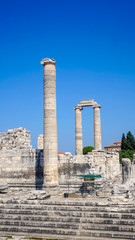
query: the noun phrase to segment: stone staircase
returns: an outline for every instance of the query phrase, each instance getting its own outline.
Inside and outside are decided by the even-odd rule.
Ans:
[[[0,203],[0,236],[8,235],[13,236],[15,235],[20,236],[44,238],[53,239],[86,239],[99,240],[122,239],[135,239],[135,207],[132,205],[114,205],[112,204],[100,205],[82,198],[77,201],[77,199],[64,199],[60,201],[52,200],[51,199],[47,200],[37,201],[38,200],[30,201],[26,200],[21,201],[9,200],[4,203]]]

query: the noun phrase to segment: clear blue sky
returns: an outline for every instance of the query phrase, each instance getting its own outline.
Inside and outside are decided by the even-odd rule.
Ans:
[[[57,83],[57,109],[58,137],[59,151],[70,151],[74,154],[75,144],[75,114],[73,108],[81,99],[93,99],[101,105],[102,143],[103,147],[121,139],[122,132],[126,134],[129,130],[135,135],[135,0],[84,0],[47,0],[11,0],[0,1],[0,114],[0,132],[4,132],[8,129],[22,126],[31,131],[32,146],[36,149],[37,135],[43,133],[43,68],[40,64],[41,59],[47,57],[56,59]],[[83,145],[93,145],[93,111],[90,107],[83,110]]]

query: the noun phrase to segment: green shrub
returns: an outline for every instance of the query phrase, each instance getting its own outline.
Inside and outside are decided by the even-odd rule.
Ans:
[[[91,151],[95,149],[91,146],[87,146],[83,148],[83,154],[87,154],[89,152],[93,152]]]
[[[119,159],[121,164],[122,162],[122,158],[129,158],[132,162],[133,160],[133,155],[135,152],[135,150],[123,150],[119,151]]]

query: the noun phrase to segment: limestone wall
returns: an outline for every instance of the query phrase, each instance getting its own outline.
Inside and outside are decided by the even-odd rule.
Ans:
[[[36,154],[36,150],[32,149],[32,147],[30,144],[31,140],[30,139],[30,131],[28,131],[24,128],[20,127],[21,128],[11,129],[6,132],[8,133],[0,133],[0,181],[8,182],[26,182],[30,180],[31,179],[35,179],[35,174]]]
[[[59,155],[59,161],[58,159],[59,164],[58,169],[59,167],[59,184],[67,184],[67,180],[72,184],[79,182],[81,179],[73,175],[88,174],[100,174],[104,177],[102,178],[115,181],[118,180],[121,175],[121,172],[119,162],[118,153],[109,153],[107,154],[103,151],[94,151],[86,155]],[[0,180],[12,184],[20,184],[42,185],[43,183],[43,171],[44,167],[43,154],[43,150],[35,149],[27,149],[17,150],[2,149],[0,152]]]
[[[23,128],[8,130],[8,133],[1,133],[0,136],[0,181],[6,182],[13,186],[18,184],[23,186],[27,185],[38,186],[43,186],[43,180],[44,166],[42,145],[43,141],[43,135],[40,135],[39,140],[39,149],[32,149],[32,146],[30,144],[30,132]],[[107,153],[102,150],[98,151],[94,151],[86,155],[71,155],[73,154],[59,155],[58,158],[59,182],[61,184],[67,184],[67,181],[72,184],[77,183],[81,180],[73,175],[90,174],[101,174],[105,180],[117,181],[120,179],[121,173],[119,161],[119,156],[117,152],[111,153]]]
[[[24,128],[20,127],[20,128],[13,129],[9,129],[7,133],[0,133],[0,150],[4,149],[8,150],[25,149],[32,149],[32,146],[30,144],[31,140],[30,139],[30,131],[28,131]]]
[[[39,134],[41,135],[38,135],[38,139],[37,146],[38,149],[43,149],[43,134]]]
[[[59,181],[62,185],[62,183],[67,181],[71,182],[75,182],[79,180],[75,175],[88,174],[101,174],[103,177],[103,179],[114,181],[119,181],[120,178],[121,180],[121,171],[119,161],[119,157],[118,153],[106,153],[103,151],[94,151],[86,155],[73,155],[59,156]]]
[[[43,161],[43,150],[34,149],[30,149],[26,150],[27,149],[23,150],[1,150],[0,153],[0,182],[8,183],[10,185],[8,186],[17,187],[21,187],[25,188],[27,187],[31,188],[32,187],[37,188],[42,187],[43,183],[43,168],[44,170]]]
[[[22,181],[23,178],[27,180],[30,179],[31,179],[32,175],[35,175],[36,154],[35,150],[29,150],[31,149],[25,150],[16,150],[2,149],[0,152],[0,179],[4,178],[6,182]]]

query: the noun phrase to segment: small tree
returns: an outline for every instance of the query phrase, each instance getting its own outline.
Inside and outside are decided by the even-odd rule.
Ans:
[[[121,151],[119,151],[119,156],[120,162],[121,164],[122,158],[129,158],[132,162],[133,158],[133,154],[135,153],[135,139],[131,132],[130,131],[127,133],[127,137],[125,139],[125,134],[122,135],[121,144]]]
[[[126,150],[127,148],[127,142],[125,136],[125,134],[123,133],[121,141],[121,150]]]
[[[130,131],[127,133],[127,146],[128,150],[134,150],[135,148],[135,141],[134,137]]]
[[[87,146],[83,148],[83,154],[87,154],[89,152],[93,152],[91,151],[95,149],[91,146]]]

